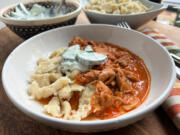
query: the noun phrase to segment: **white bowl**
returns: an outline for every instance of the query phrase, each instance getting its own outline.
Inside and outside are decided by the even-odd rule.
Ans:
[[[126,21],[132,28],[136,28],[140,26],[153,19],[164,10],[167,8],[167,5],[160,4],[152,2],[148,0],[138,0],[142,3],[150,9],[150,10],[144,13],[138,14],[120,15],[107,14],[103,14],[91,11],[84,8],[84,6],[91,0],[79,0],[85,12],[91,23],[111,24],[116,25],[122,21]]]
[[[175,75],[174,63],[171,57],[169,56],[167,51],[159,44],[153,40],[138,32],[133,30],[130,30],[109,25],[77,25],[75,26],[70,26],[51,30],[38,35],[24,42],[20,45],[10,54],[5,63],[3,68],[2,75],[2,79],[4,88],[6,93],[14,105],[22,111],[31,117],[38,121],[42,122],[46,124],[63,130],[81,132],[94,132],[105,131],[119,128],[135,122],[141,119],[160,105],[166,99],[170,92],[175,80]],[[142,58],[147,66],[150,72],[152,80],[151,85],[151,89],[149,95],[143,104],[138,108],[119,117],[107,120],[91,121],[73,121],[63,120],[46,115],[43,111],[42,105],[35,101],[30,100],[27,91],[28,85],[27,80],[28,82],[30,76],[34,71],[36,64],[37,60],[41,57],[45,57],[58,48],[66,46],[71,41],[74,36],[81,36],[81,37],[97,41],[102,41],[112,43],[128,49]]]

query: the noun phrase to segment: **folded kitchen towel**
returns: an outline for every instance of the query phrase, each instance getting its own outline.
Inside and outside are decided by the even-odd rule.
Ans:
[[[175,85],[166,101],[163,103],[163,107],[167,113],[168,115],[172,120],[178,129],[180,130],[180,82],[176,81]]]
[[[165,102],[163,103],[163,107],[178,129],[180,130],[180,82],[178,79],[174,85],[174,87],[171,92],[169,96]],[[160,33],[159,30],[151,28],[146,28],[142,30],[143,33],[150,37],[154,39],[167,48],[169,52],[170,52],[180,57],[180,48],[176,45],[163,34]]]
[[[160,33],[158,29],[146,28],[142,30],[143,33],[154,39],[164,46],[165,46],[168,51],[180,57],[180,48],[176,45],[169,39],[163,34]]]

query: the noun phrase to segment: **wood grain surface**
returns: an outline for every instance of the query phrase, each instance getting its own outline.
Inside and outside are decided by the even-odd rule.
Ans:
[[[25,115],[17,109],[15,107],[10,101],[6,95],[3,88],[1,77],[0,80],[0,135],[82,135],[79,133],[72,133],[59,130],[53,128],[40,123]],[[101,133],[96,133],[92,135],[98,134],[101,135],[179,135],[178,131],[173,124],[161,107],[157,109],[142,120],[135,123],[124,128],[121,128],[117,130]],[[6,58],[14,48],[18,45],[23,42],[23,40],[10,31],[7,27],[6,27],[1,30],[0,31],[0,71],[1,71]],[[166,27],[160,27],[162,26],[154,22],[150,22],[150,23],[140,28],[141,29],[144,27],[157,27],[161,30],[167,35],[171,37],[175,42],[180,44],[180,39],[173,36],[171,34],[177,34],[180,35],[180,32],[178,28],[172,28],[166,25]],[[83,12],[80,17],[78,19],[77,23],[89,23],[87,19],[85,18]],[[169,31],[168,32],[166,32],[165,28]],[[169,32],[170,30],[172,33],[170,34]]]

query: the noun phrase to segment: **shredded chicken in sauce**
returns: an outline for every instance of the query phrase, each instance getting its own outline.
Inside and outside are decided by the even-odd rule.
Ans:
[[[135,108],[141,104],[144,100],[149,92],[150,88],[150,84],[151,80],[149,72],[142,59],[137,56],[129,51],[125,49],[108,43],[91,41],[83,39],[79,37],[75,37],[69,44],[70,46],[78,44],[80,45],[80,49],[84,49],[89,44],[95,52],[108,56],[108,60],[103,64],[94,67],[88,72],[82,72],[75,76],[75,82],[78,84],[85,85],[91,83],[95,86],[95,92],[91,100],[91,111],[88,113],[96,117],[102,119],[106,119],[116,117],[129,111]]]

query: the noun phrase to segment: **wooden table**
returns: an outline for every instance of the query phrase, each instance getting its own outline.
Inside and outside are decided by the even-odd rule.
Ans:
[[[0,77],[0,135],[79,135],[79,133],[72,133],[59,130],[50,127],[40,123],[36,121],[25,115],[17,109],[15,107],[10,101],[7,97],[5,93],[1,82],[2,82]],[[109,135],[113,134],[116,135],[179,135],[178,131],[172,122],[168,117],[161,107],[157,109],[142,120],[137,122],[136,123],[120,129],[103,133],[98,133],[96,134]],[[24,41],[13,33],[6,27],[1,30],[0,31],[0,71],[2,70],[3,64],[5,60],[11,51],[18,45]],[[139,30],[143,29],[145,27],[149,27],[158,28],[161,32],[165,34],[172,40],[180,46],[180,39],[179,37],[180,33],[180,29],[170,26],[156,23],[151,21],[147,24],[143,26],[138,29]],[[83,12],[79,17],[77,21],[77,24],[84,23],[89,23],[87,19],[84,15]]]

